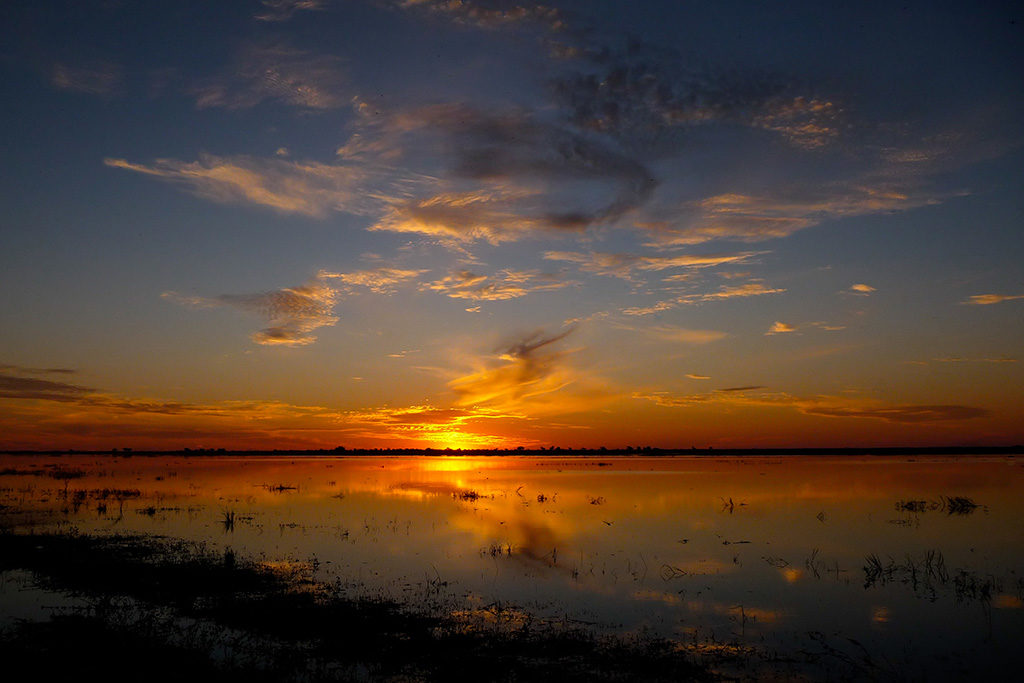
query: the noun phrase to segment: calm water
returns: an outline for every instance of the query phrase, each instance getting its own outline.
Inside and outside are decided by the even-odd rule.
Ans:
[[[748,649],[757,656],[786,661],[790,674],[816,662],[812,678],[828,674],[821,662],[847,665],[869,677],[958,678],[1013,658],[1024,624],[1024,458],[557,458],[523,457],[177,458],[15,457],[0,457],[0,493],[7,523],[73,526],[95,533],[149,532],[200,540],[266,561],[315,567],[318,578],[360,582],[366,590],[412,600],[433,586],[459,596],[469,610],[511,604],[536,618],[568,619],[615,631],[656,633],[706,651]],[[70,480],[30,474],[56,469],[83,474]],[[0,592],[0,612],[19,608],[10,592]]]

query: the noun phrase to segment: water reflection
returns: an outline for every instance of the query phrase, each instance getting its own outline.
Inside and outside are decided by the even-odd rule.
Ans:
[[[855,641],[910,676],[928,673],[933,656],[999,660],[1024,633],[1024,499],[1024,463],[1014,458],[905,459],[891,458],[402,458],[172,458],[4,457],[0,465],[0,511],[6,523],[69,526],[95,532],[140,531],[205,541],[285,567],[314,567],[321,576],[359,582],[369,590],[406,596],[413,586],[443,586],[465,600],[466,613],[483,619],[495,603],[536,618],[568,618],[614,630],[645,630],[705,647],[725,644],[767,652],[795,652],[814,644],[825,657],[863,658],[848,643]]]

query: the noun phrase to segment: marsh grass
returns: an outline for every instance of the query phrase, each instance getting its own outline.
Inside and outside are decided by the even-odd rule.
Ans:
[[[357,586],[316,581],[316,569],[296,575],[270,569],[227,550],[219,554],[201,544],[161,537],[134,535],[102,536],[0,532],[0,569],[30,570],[44,589],[73,592],[90,600],[93,608],[81,614],[56,617],[41,623],[26,623],[0,635],[0,654],[9,662],[28,662],[54,680],[77,680],[76,670],[92,671],[102,663],[141,678],[160,681],[187,678],[258,681],[383,680],[549,680],[554,671],[564,681],[642,680],[647,681],[710,680],[710,674],[690,662],[689,655],[670,642],[649,638],[600,636],[573,623],[538,622],[507,604],[471,620],[456,608],[430,612],[413,605],[361,594]],[[432,587],[440,594],[449,590],[439,574]]]
[[[951,593],[957,603],[979,602],[986,605],[990,603],[994,594],[1000,591],[1002,582],[990,575],[982,575],[964,568],[949,570],[941,550],[927,550],[920,556],[907,555],[901,562],[889,557],[884,561],[875,554],[867,555],[863,569],[865,578],[864,589],[895,583],[910,587],[916,596],[934,601],[945,593]]]

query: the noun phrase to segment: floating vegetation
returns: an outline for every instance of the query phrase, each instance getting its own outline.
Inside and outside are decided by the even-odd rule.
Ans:
[[[294,491],[298,488],[295,486],[281,484],[271,485],[267,484],[263,484],[262,487],[266,490],[272,492],[278,493],[282,493],[286,491]]]
[[[457,500],[472,502],[474,502],[485,496],[474,490],[465,489],[467,490],[460,490],[452,492],[452,497]]]
[[[721,498],[722,502],[722,511],[730,514],[734,513],[735,509],[738,507],[744,507],[748,504],[745,502],[735,502],[732,497],[726,498]]]
[[[981,506],[972,499],[964,496],[941,496],[936,500],[900,500],[895,503],[895,510],[916,513],[923,513],[929,511],[937,511],[944,512],[949,515],[967,515],[972,513]]]
[[[602,496],[593,497],[588,495],[587,498],[589,504],[594,505],[601,505],[606,502],[605,498]]]

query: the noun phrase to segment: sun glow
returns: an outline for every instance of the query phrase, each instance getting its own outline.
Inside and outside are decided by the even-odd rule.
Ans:
[[[430,435],[431,447],[436,448],[458,450],[486,448],[493,449],[505,447],[505,440],[489,435],[482,435],[462,432],[455,430],[449,430]]]

